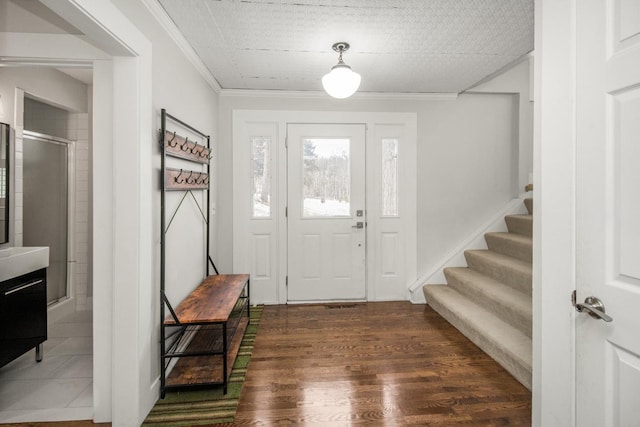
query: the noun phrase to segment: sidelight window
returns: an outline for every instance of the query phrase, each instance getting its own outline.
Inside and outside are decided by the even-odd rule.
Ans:
[[[251,137],[251,147],[252,177],[251,181],[252,187],[251,191],[252,197],[252,213],[254,218],[266,218],[271,217],[271,138],[259,136],[257,137]]]
[[[398,139],[392,138],[382,138],[382,183],[381,187],[382,195],[381,200],[382,216],[398,216]]]

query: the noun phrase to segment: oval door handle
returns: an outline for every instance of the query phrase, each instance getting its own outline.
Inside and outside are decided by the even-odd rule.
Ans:
[[[589,315],[594,318],[602,320],[606,322],[610,322],[614,319],[605,313],[605,309],[604,305],[601,300],[595,297],[591,296],[586,298],[584,303],[578,303],[574,306],[578,312],[582,312],[586,310]]]

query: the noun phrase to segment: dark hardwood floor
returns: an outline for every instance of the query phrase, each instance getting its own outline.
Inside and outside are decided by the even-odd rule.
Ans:
[[[530,426],[531,393],[429,307],[405,302],[380,302],[376,303],[266,306],[263,315],[234,423],[225,426],[263,425],[268,426],[343,426],[352,425],[407,426],[413,425],[434,426],[466,425],[471,426]],[[79,427],[92,424],[72,424]]]
[[[339,426],[359,424],[396,426],[419,425],[525,426],[530,425],[531,393],[429,307],[405,302],[383,302],[358,304],[269,306],[265,308],[236,416],[235,426],[254,425],[334,425]]]
[[[95,423],[88,421],[74,421],[52,422],[38,422],[20,423],[16,423],[0,424],[1,426],[6,427],[111,427],[111,423]]]

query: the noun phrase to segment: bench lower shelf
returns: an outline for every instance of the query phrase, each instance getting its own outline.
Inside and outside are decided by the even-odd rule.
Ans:
[[[199,386],[206,387],[214,385],[225,385],[226,390],[225,379],[223,373],[223,354],[215,354],[217,355],[193,356],[186,356],[180,357],[171,372],[167,377],[166,382],[165,389],[175,389],[185,387],[191,387]],[[227,370],[226,377],[228,378],[231,371],[247,326],[249,322],[249,318],[241,318],[239,324],[231,342],[228,346],[227,356]],[[205,335],[211,332],[205,328],[196,333],[190,345],[197,346],[198,341],[203,340],[207,341],[211,339]]]

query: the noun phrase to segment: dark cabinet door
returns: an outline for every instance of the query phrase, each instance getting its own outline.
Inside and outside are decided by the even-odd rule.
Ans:
[[[11,279],[0,284],[0,367],[4,365],[46,340],[47,336],[46,270],[42,269],[17,278]]]

